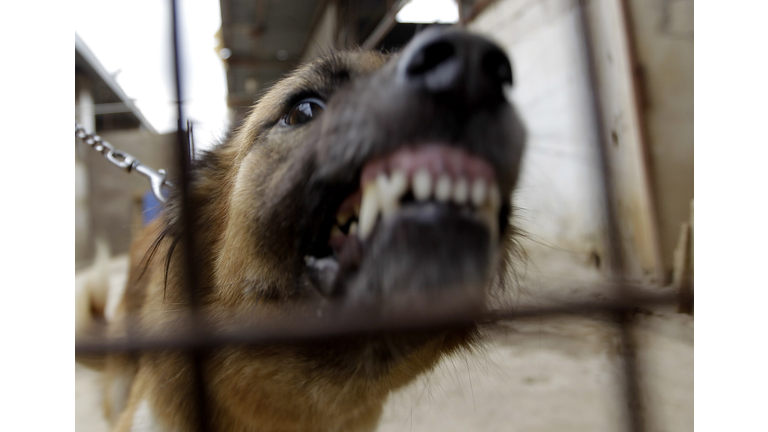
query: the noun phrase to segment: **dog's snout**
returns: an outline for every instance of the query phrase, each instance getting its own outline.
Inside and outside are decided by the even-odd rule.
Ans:
[[[474,109],[503,100],[503,85],[512,85],[512,71],[510,62],[505,53],[494,43],[482,37],[460,31],[432,32],[415,39],[405,52],[400,61],[400,76],[409,85],[417,89],[441,98],[452,99],[470,109]]]

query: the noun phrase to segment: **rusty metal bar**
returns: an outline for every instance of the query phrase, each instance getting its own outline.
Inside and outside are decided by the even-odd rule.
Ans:
[[[621,18],[626,38],[626,46],[632,77],[631,93],[634,104],[634,114],[638,128],[644,201],[648,208],[650,236],[652,244],[655,277],[657,285],[662,286],[667,282],[664,267],[664,260],[661,242],[660,223],[658,209],[658,195],[654,184],[650,137],[646,112],[646,101],[648,96],[646,92],[643,70],[640,63],[633,22],[631,16],[631,6],[628,0],[619,0],[616,5],[620,10]]]
[[[308,28],[307,35],[304,41],[303,41],[301,50],[298,56],[299,59],[302,59],[306,55],[312,41],[315,32],[318,28],[322,19],[326,12],[330,0],[320,0],[319,4],[317,5],[310,24]]]
[[[386,14],[379,24],[360,47],[365,50],[372,50],[383,40],[396,24],[396,15],[405,5],[409,1],[405,0],[400,0],[392,6],[392,7]]]
[[[523,307],[507,310],[464,312],[459,314],[452,310],[412,310],[404,307],[388,317],[378,317],[375,309],[370,310],[337,305],[324,308],[320,319],[314,311],[310,314],[301,314],[254,324],[251,317],[241,323],[235,322],[229,323],[227,330],[215,330],[206,319],[192,316],[173,321],[180,330],[175,334],[156,335],[136,332],[132,338],[117,338],[99,337],[83,338],[76,342],[76,354],[92,354],[108,352],[126,352],[146,350],[189,349],[209,349],[231,344],[261,344],[302,341],[388,331],[407,331],[467,325],[473,323],[490,324],[502,321],[521,320],[536,318],[564,316],[590,317],[620,313],[630,315],[642,307],[674,306],[677,301],[677,293],[673,291],[661,294],[649,295],[637,292],[620,300],[592,300],[554,304],[549,306]],[[200,332],[201,327],[207,330]]]
[[[625,266],[618,219],[614,181],[610,166],[607,142],[605,135],[604,113],[598,79],[596,56],[592,44],[594,34],[590,19],[588,0],[579,0],[578,10],[583,48],[586,59],[590,93],[590,99],[598,156],[604,207],[606,238],[611,276],[614,283],[614,291],[621,301],[627,296],[623,287],[625,276]],[[627,430],[633,432],[642,432],[646,430],[636,351],[636,343],[633,331],[633,315],[625,310],[615,310],[612,315],[620,334],[622,366],[624,375],[623,391],[627,406],[626,412]]]
[[[177,0],[171,0],[174,61],[174,71],[177,112],[177,141],[178,163],[180,176],[179,189],[182,214],[181,219],[182,226],[180,235],[184,253],[183,257],[186,277],[183,282],[187,292],[187,299],[191,313],[195,313],[200,305],[197,267],[195,263],[195,233],[194,226],[197,219],[194,207],[191,202],[190,188],[191,178],[191,165],[192,157],[188,132],[185,128],[184,102],[180,52],[179,27],[178,17],[179,13]],[[190,397],[193,407],[190,412],[197,416],[192,423],[198,425],[198,431],[205,432],[211,430],[205,384],[202,368],[204,353],[194,349],[189,352],[192,372],[194,395]],[[190,322],[190,329],[197,333],[206,331],[205,327],[201,325],[200,320]]]

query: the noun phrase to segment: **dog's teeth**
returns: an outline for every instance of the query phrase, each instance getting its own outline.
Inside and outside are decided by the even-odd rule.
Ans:
[[[421,168],[414,173],[412,181],[414,198],[418,201],[425,201],[430,197],[432,190],[432,177],[428,170]]]
[[[359,237],[364,240],[372,231],[378,215],[379,209],[379,190],[376,182],[370,182],[364,186],[362,199],[359,216]]]
[[[408,178],[405,172],[399,169],[393,171],[390,177],[390,183],[391,191],[400,199],[402,196],[408,189]]]
[[[485,182],[482,178],[477,178],[474,182],[471,189],[471,200],[473,205],[478,208],[485,202],[487,190],[487,186]]]
[[[478,202],[482,195],[486,195],[483,200],[483,205],[479,206],[476,214],[484,224],[488,227],[491,237],[492,244],[498,241],[499,231],[499,213],[501,201],[501,195],[498,187],[494,182],[487,186],[484,181],[478,178],[473,185],[472,198],[474,203]]]
[[[438,202],[444,202],[448,200],[451,194],[451,181],[450,177],[446,174],[442,174],[438,179],[435,188],[435,197]]]
[[[379,207],[384,217],[391,215],[397,210],[398,206],[397,198],[400,198],[393,193],[395,192],[385,174],[382,173],[377,176],[376,181],[376,188],[378,189]]]
[[[459,177],[456,181],[453,186],[453,193],[452,197],[455,203],[461,205],[465,204],[468,200],[469,196],[469,186],[467,180],[463,177]]]
[[[377,188],[378,188],[379,192],[384,192],[388,190],[389,188],[389,181],[385,173],[381,173],[376,176],[375,180]]]
[[[358,231],[358,227],[357,222],[352,222],[350,225],[348,232],[349,235],[356,235]]]
[[[387,217],[394,213],[399,207],[399,201],[403,194],[407,191],[408,185],[407,177],[404,172],[398,170],[393,172],[388,180],[385,174],[381,174],[377,177],[376,182],[378,189],[380,206],[384,217]]]
[[[384,217],[389,217],[395,213],[399,207],[399,203],[396,199],[394,200],[388,198],[380,202],[380,209]]]

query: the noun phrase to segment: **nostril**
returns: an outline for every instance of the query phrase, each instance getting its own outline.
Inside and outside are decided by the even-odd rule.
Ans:
[[[488,77],[500,84],[507,84],[512,85],[512,72],[510,63],[506,55],[502,52],[498,50],[492,50],[483,55],[481,66],[484,74]]]
[[[459,31],[421,33],[405,50],[397,65],[398,79],[408,91],[414,91],[420,97],[431,97],[442,107],[449,107],[459,114],[464,115],[481,108],[492,109],[505,101],[504,86],[512,83],[512,69],[510,63],[503,50],[491,41],[479,36]]]
[[[415,54],[408,65],[406,72],[411,76],[423,74],[438,67],[442,63],[455,55],[455,47],[450,42],[444,41],[437,41],[428,45]]]

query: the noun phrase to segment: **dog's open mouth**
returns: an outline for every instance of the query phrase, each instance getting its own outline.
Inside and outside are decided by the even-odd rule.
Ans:
[[[418,146],[407,146],[368,161],[361,169],[358,188],[344,199],[339,206],[327,235],[328,256],[306,256],[305,260],[315,284],[326,294],[379,301],[381,297],[404,296],[410,302],[416,296],[433,296],[436,291],[444,292],[452,287],[482,284],[487,277],[499,239],[499,225],[502,200],[494,169],[490,163],[458,147],[440,143],[426,143]]]

